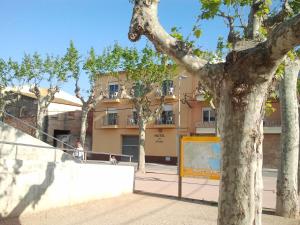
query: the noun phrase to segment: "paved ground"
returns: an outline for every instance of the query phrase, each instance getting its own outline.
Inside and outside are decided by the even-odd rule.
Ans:
[[[173,166],[169,166],[154,164],[147,164],[147,173],[145,174],[136,173],[135,190],[150,193],[155,193],[165,195],[174,196],[178,196],[178,182],[177,167]],[[219,181],[213,180],[194,178],[183,178],[182,193],[183,197],[187,198],[210,201],[217,202],[219,194]],[[276,170],[264,170],[263,175],[264,173],[263,180],[264,184],[263,197],[263,208],[273,209],[275,208],[276,194]]]
[[[131,195],[126,195],[116,198],[107,199],[101,200],[66,208],[59,208],[40,213],[22,217],[18,219],[12,219],[4,221],[0,221],[0,225],[88,225],[201,225],[216,225],[217,207],[213,206],[205,205],[195,202],[179,201],[175,199],[154,197],[146,195],[133,194]],[[263,225],[300,225],[300,220],[284,219],[279,217],[268,215],[263,215]]]

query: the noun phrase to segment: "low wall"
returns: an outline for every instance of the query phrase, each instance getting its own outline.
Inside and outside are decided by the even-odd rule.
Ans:
[[[31,213],[57,207],[65,206],[69,206],[80,203],[104,198],[116,196],[127,193],[132,193],[133,189],[134,168],[130,166],[121,166],[94,164],[82,164],[70,162],[61,163],[45,162],[14,160],[1,160],[0,163],[2,169],[1,173],[0,194],[1,198],[0,205],[0,217],[14,217],[26,213]]]
[[[82,163],[76,160],[70,155],[58,149],[41,149],[24,146],[17,147],[1,143],[0,148],[0,217],[14,217],[23,214],[31,213],[58,207],[67,206],[104,198],[117,196],[126,193],[133,193],[134,171],[134,166],[119,166],[102,164]],[[0,123],[0,140],[21,143],[48,146],[50,146],[30,136],[7,125]]]

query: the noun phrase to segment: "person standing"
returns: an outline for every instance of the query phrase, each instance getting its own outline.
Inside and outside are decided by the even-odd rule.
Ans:
[[[79,137],[76,142],[76,146],[75,144],[76,150],[73,154],[75,158],[77,158],[81,160],[83,160],[84,156],[84,154],[83,150],[84,150],[82,146]]]

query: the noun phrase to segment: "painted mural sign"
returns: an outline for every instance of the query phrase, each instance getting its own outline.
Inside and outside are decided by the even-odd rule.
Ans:
[[[155,142],[158,143],[163,143],[163,138],[166,136],[163,134],[155,134],[154,137],[156,138]]]
[[[188,136],[181,139],[181,162],[180,175],[183,177],[204,177],[210,179],[220,179],[220,168],[221,152],[220,137],[192,137]]]

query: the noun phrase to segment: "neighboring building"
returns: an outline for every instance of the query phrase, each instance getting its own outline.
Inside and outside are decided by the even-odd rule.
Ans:
[[[151,124],[147,126],[146,133],[146,142],[145,146],[146,156],[146,162],[152,162],[170,164],[177,164],[178,139],[178,135],[215,135],[215,124],[216,120],[214,111],[204,99],[203,94],[198,89],[198,79],[195,77],[187,77],[181,80],[177,77],[171,81],[165,81],[160,89],[154,91],[151,96],[154,102],[156,97],[158,104],[159,95],[166,95],[166,102],[162,114]],[[138,136],[137,115],[133,107],[131,100],[127,98],[121,98],[121,87],[120,83],[124,83],[125,78],[125,74],[121,74],[119,79],[108,76],[102,76],[99,85],[102,90],[107,90],[106,97],[97,106],[94,112],[93,119],[93,151],[98,152],[109,152],[113,154],[129,154],[133,155],[136,162],[138,158]],[[272,168],[276,168],[279,155],[280,139],[281,128],[280,125],[280,113],[279,104],[275,102],[273,105],[277,111],[264,119],[264,133],[265,135],[263,144],[264,160],[264,167]],[[181,101],[179,105],[179,94]]]
[[[63,91],[59,91],[55,96],[54,100],[49,105],[46,118],[47,128],[45,131],[50,135],[55,137],[65,142],[74,146],[76,140],[79,136],[80,130],[81,108],[82,103],[79,99]],[[36,117],[37,107],[36,98],[34,94],[30,92],[28,87],[23,87],[20,91],[21,96],[19,100],[13,104],[6,107],[6,111],[10,114],[35,127],[36,127]],[[19,122],[11,117],[7,116],[6,116],[3,121],[29,134],[33,135],[35,134],[35,130]],[[87,135],[87,142],[86,146],[90,149],[91,143],[91,129],[89,129]],[[62,147],[57,144],[57,141],[50,138],[46,138],[48,143],[54,146]],[[41,92],[42,96],[47,94],[47,89],[42,87]],[[9,90],[15,90],[14,88]]]

